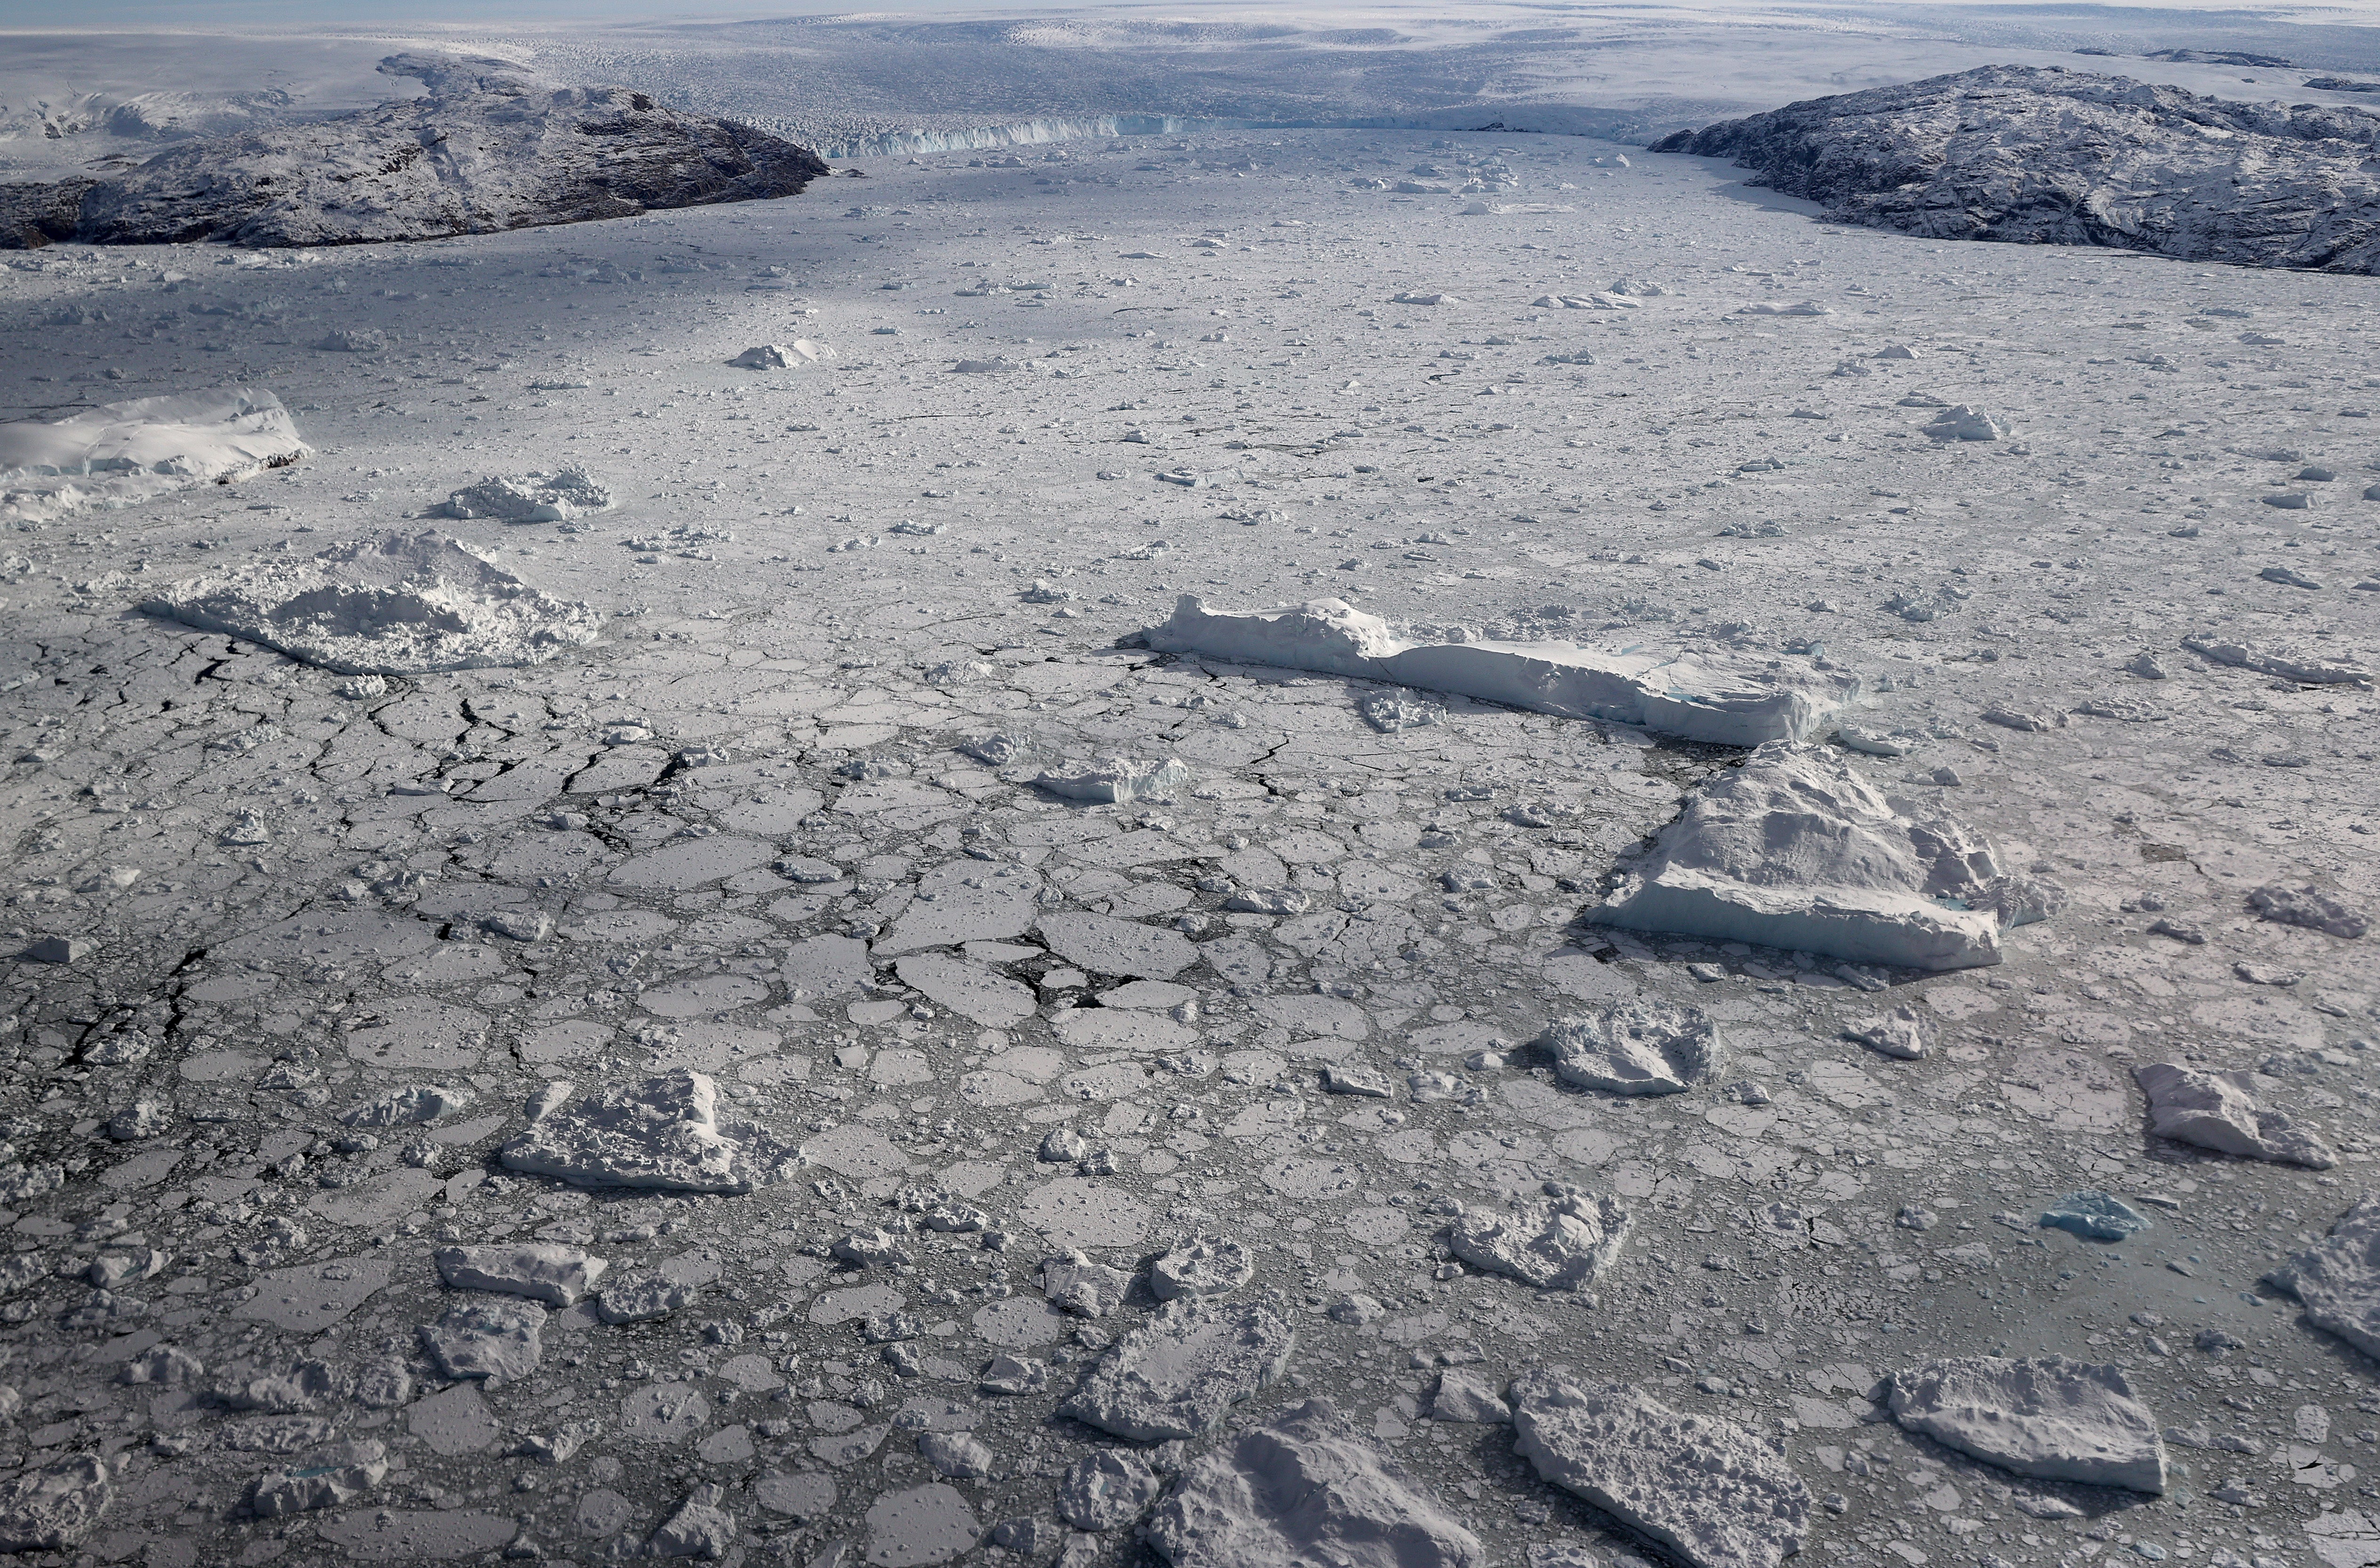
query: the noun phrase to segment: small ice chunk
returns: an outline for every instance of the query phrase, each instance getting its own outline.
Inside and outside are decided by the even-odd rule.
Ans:
[[[385,1127],[431,1123],[468,1107],[476,1097],[470,1088],[429,1085],[412,1085],[386,1091],[352,1106],[339,1117],[343,1124],[352,1127]]]
[[[2299,1125],[2282,1112],[2259,1109],[2251,1093],[2251,1075],[2238,1072],[2212,1073],[2170,1063],[2154,1063],[2136,1067],[2134,1075],[2149,1100],[2150,1130],[2156,1136],[2230,1154],[2325,1171],[2338,1163],[2337,1155],[2313,1129]]]
[[[2152,1222],[2131,1207],[2104,1191],[2087,1190],[2066,1195],[2049,1206],[2040,1217],[2040,1227],[2061,1229],[2086,1239],[2107,1242],[2119,1242],[2152,1228]]]
[[[2371,685],[2372,676],[2362,665],[2328,653],[2313,653],[2285,646],[2242,644],[2211,631],[2182,637],[2180,645],[2215,664],[2245,669],[2305,685]]]
[[[1924,428],[1924,433],[1932,439],[1969,442],[1997,441],[2008,434],[2007,428],[1993,418],[1968,405],[1961,404],[1942,409],[1932,422]]]
[[[1160,761],[1133,759],[1111,759],[1077,773],[1039,772],[1032,782],[1035,786],[1063,798],[1099,804],[1124,804],[1138,800],[1169,798],[1187,785],[1193,774],[1187,764],[1175,758]]]
[[[1172,1568],[1307,1568],[1316,1564],[1346,1564],[1353,1568],[1485,1568],[1489,1557],[1481,1542],[1395,1458],[1340,1417],[1328,1401],[1317,1399],[1283,1410],[1268,1425],[1238,1435],[1225,1449],[1200,1456],[1185,1468],[1148,1525],[1148,1541]]]
[[[1395,1091],[1387,1075],[1375,1069],[1351,1065],[1330,1064],[1324,1067],[1322,1074],[1325,1091],[1331,1094],[1391,1100]]]
[[[1113,1529],[1136,1520],[1156,1500],[1164,1486],[1154,1470],[1134,1453],[1101,1448],[1083,1456],[1066,1470],[1059,1481],[1055,1504],[1060,1516],[1080,1529],[1098,1532]]]
[[[113,1486],[107,1462],[94,1454],[76,1454],[21,1471],[0,1485],[0,1553],[55,1550],[79,1544],[88,1536],[113,1499]]]
[[[382,1482],[388,1471],[383,1443],[367,1440],[334,1444],[310,1454],[306,1465],[266,1474],[255,1481],[249,1497],[249,1511],[259,1518],[272,1518],[352,1503],[366,1495]]]
[[[1441,1371],[1429,1413],[1430,1418],[1437,1421],[1481,1424],[1509,1423],[1512,1417],[1511,1408],[1486,1376],[1469,1368],[1451,1367]]]
[[[795,338],[792,343],[781,345],[771,344],[748,347],[728,362],[732,367],[762,370],[781,370],[799,368],[832,357],[832,351],[808,338]]]
[[[2121,1367],[2070,1361],[2060,1356],[2027,1359],[1978,1356],[1935,1361],[1889,1379],[1888,1406],[1900,1426],[2017,1475],[2155,1493],[2165,1490],[2166,1454],[2155,1415],[2137,1399]]]
[[[1973,905],[1989,899],[2002,874],[1989,843],[1976,831],[1946,815],[1908,815],[1835,753],[1776,744],[1758,748],[1740,767],[1719,771],[1703,784],[1681,817],[1659,832],[1649,853],[1623,868],[1620,884],[1585,917],[1591,923],[1808,951],[1851,961],[1940,970],[1998,963],[2001,918]]]
[[[1077,1253],[1066,1257],[1045,1259],[1041,1271],[1044,1296],[1056,1309],[1073,1316],[1090,1319],[1104,1317],[1120,1306],[1132,1286],[1133,1274],[1091,1261]]]
[[[2303,1307],[2307,1321],[2341,1338],[2370,1357],[2380,1359],[2380,1194],[2366,1194],[2333,1225],[2325,1237],[2266,1276],[2272,1283],[2292,1295]]]
[[[1536,1043],[1553,1056],[1556,1072],[1566,1082],[1625,1095],[1661,1095],[1680,1092],[1717,1073],[1725,1059],[1724,1043],[1715,1022],[1701,1010],[1654,1002],[1612,1003],[1593,1013],[1572,1015],[1552,1024]]]
[[[2248,895],[2248,905],[2263,920],[2316,930],[2345,940],[2360,939],[2369,928],[2366,919],[2313,886],[2291,889],[2273,883],[2257,888]]]
[[[564,469],[552,472],[536,471],[516,476],[488,478],[453,492],[439,511],[445,517],[460,519],[489,519],[518,524],[565,521],[610,509],[616,502],[611,490],[581,470]]]
[[[716,1121],[716,1085],[707,1075],[680,1068],[650,1076],[633,1085],[570,1101],[542,1116],[500,1150],[500,1160],[508,1167],[588,1186],[625,1186],[727,1194],[747,1193],[758,1180],[741,1143],[722,1134]]]
[[[918,1454],[940,1475],[946,1478],[981,1479],[990,1476],[997,1461],[990,1446],[965,1432],[929,1431],[918,1434],[916,1445]]]
[[[1136,1442],[1200,1436],[1214,1426],[1231,1406],[1259,1392],[1285,1370],[1296,1339],[1293,1328],[1281,1315],[1263,1306],[1184,1297],[1171,1302],[1148,1320],[1118,1339],[1062,1409],[1062,1413]]]
[[[1784,1455],[1751,1429],[1718,1417],[1671,1411],[1629,1383],[1584,1386],[1551,1371],[1526,1373],[1512,1385],[1517,1453],[1530,1460],[1542,1478],[1572,1492],[1670,1550],[1691,1568],[1776,1568],[1804,1543],[1813,1500]]]
[[[614,1325],[659,1319],[691,1304],[698,1292],[691,1285],[662,1276],[648,1276],[638,1280],[617,1282],[601,1292],[597,1304],[598,1316],[606,1323]]]
[[[528,1301],[470,1301],[452,1305],[435,1324],[420,1326],[418,1333],[422,1346],[445,1377],[457,1380],[497,1378],[508,1382],[528,1377],[541,1360],[541,1332],[547,1315],[544,1307]]]
[[[1622,1245],[1629,1226],[1629,1213],[1609,1197],[1591,1198],[1558,1183],[1548,1182],[1544,1199],[1515,1199],[1507,1211],[1466,1210],[1450,1227],[1449,1246],[1456,1257],[1477,1267],[1510,1276],[1533,1286],[1577,1291],[1585,1288],[1607,1267]]]
[[[589,1290],[609,1267],[607,1261],[560,1243],[531,1242],[446,1246],[432,1255],[443,1282],[449,1287],[489,1291],[526,1297],[557,1307],[569,1307]]]
[[[1839,725],[1834,737],[1838,743],[1849,748],[1864,754],[1884,757],[1898,757],[1909,754],[1916,748],[1916,742],[1908,738],[1850,725]]]
[[[1245,1284],[1255,1274],[1255,1261],[1248,1248],[1233,1239],[1208,1236],[1176,1246],[1157,1258],[1150,1266],[1150,1288],[1160,1300],[1170,1301],[1178,1297],[1222,1295]]]
[[[1854,1040],[1883,1055],[1901,1060],[1917,1060],[1928,1055],[1928,1046],[1921,1018],[1912,1008],[1902,1006],[1887,1015],[1862,1019],[1846,1026],[1843,1031],[1844,1038]]]
[[[978,1386],[983,1392],[1011,1396],[1039,1392],[1047,1387],[1050,1374],[1048,1365],[1038,1359],[1002,1354],[993,1357],[978,1377]]]
[[[648,1543],[650,1555],[659,1558],[699,1558],[715,1561],[725,1557],[735,1533],[735,1520],[724,1506],[725,1489],[718,1484],[695,1485],[674,1513],[655,1529]]]

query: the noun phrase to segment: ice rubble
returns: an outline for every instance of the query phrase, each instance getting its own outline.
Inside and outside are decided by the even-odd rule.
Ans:
[[[2216,664],[2249,670],[2305,685],[2372,685],[2372,675],[2362,665],[2336,655],[2312,653],[2290,647],[2243,643],[2211,631],[2187,635],[2180,639],[2181,646]]]
[[[443,516],[459,519],[490,519],[514,523],[558,522],[608,510],[616,503],[613,491],[580,470],[563,469],[552,472],[536,471],[516,476],[493,476],[453,492],[440,509]]]
[[[1149,1280],[1152,1292],[1162,1301],[1183,1296],[1221,1295],[1246,1284],[1255,1273],[1254,1256],[1240,1242],[1221,1237],[1201,1237],[1169,1250],[1150,1264]]]
[[[78,1544],[86,1538],[111,1501],[114,1490],[107,1463],[94,1454],[78,1454],[22,1471],[0,1486],[0,1551],[16,1552],[55,1550]]]
[[[542,1352],[541,1334],[547,1317],[546,1307],[530,1301],[464,1300],[450,1306],[436,1322],[419,1329],[420,1344],[446,1378],[457,1380],[500,1379],[510,1382],[526,1377],[539,1366]]]
[[[2134,1075],[2148,1100],[2151,1131],[2156,1136],[2230,1154],[2325,1171],[2338,1163],[2338,1156],[2313,1129],[2299,1124],[2282,1112],[2260,1109],[2252,1094],[2252,1076],[2242,1072],[2212,1073],[2173,1063],[2152,1063],[2136,1067]]]
[[[832,357],[832,351],[808,338],[796,338],[787,345],[770,344],[748,347],[728,362],[735,368],[767,370],[797,369]]]
[[[1135,1453],[1101,1448],[1081,1457],[1060,1477],[1056,1499],[1058,1515],[1081,1530],[1108,1531],[1137,1519],[1156,1501],[1164,1485],[1154,1470]]]
[[[2078,1363],[2057,1356],[2029,1359],[1978,1356],[1936,1361],[1889,1379],[1888,1405],[1900,1426],[2019,1475],[2161,1494],[2166,1488],[2166,1454],[2155,1415],[2137,1399],[2120,1367]]]
[[[608,1262],[560,1243],[532,1242],[446,1246],[433,1254],[433,1261],[443,1282],[451,1287],[501,1293],[529,1298],[558,1308],[574,1306],[608,1270]]]
[[[1392,637],[1386,622],[1334,598],[1269,614],[1220,614],[1185,593],[1169,620],[1142,633],[1150,650],[1351,676],[1487,700],[1553,714],[1628,723],[1708,743],[1747,746],[1809,735],[1860,698],[1857,679],[1716,651],[1606,650],[1563,642],[1412,643]]]
[[[675,1191],[735,1194],[749,1191],[760,1178],[744,1144],[722,1132],[716,1119],[717,1088],[709,1076],[681,1067],[583,1098],[573,1095],[550,1107],[499,1151],[504,1165],[581,1185],[644,1187]]]
[[[1237,1436],[1225,1450],[1200,1456],[1182,1473],[1148,1524],[1148,1540],[1173,1568],[1299,1568],[1320,1562],[1353,1568],[1483,1568],[1488,1558],[1481,1543],[1378,1443],[1355,1432],[1326,1400],[1315,1399],[1284,1410],[1269,1424]]]
[[[1214,1426],[1231,1406],[1256,1394],[1281,1376],[1294,1347],[1294,1331],[1287,1321],[1267,1307],[1184,1296],[1173,1301],[1116,1341],[1062,1409],[1065,1414],[1131,1440],[1148,1442],[1198,1436]]]
[[[2001,929],[2038,918],[2058,900],[2046,886],[2002,875],[1990,845],[1975,830],[1944,814],[1909,814],[1829,752],[1772,743],[1705,782],[1679,820],[1664,827],[1644,857],[1624,865],[1619,884],[1584,918],[1605,925],[1813,952],[1848,960],[1939,970],[1998,963]]]
[[[1714,1416],[1671,1411],[1629,1383],[1583,1386],[1558,1372],[1536,1369],[1514,1380],[1512,1390],[1517,1452],[1532,1463],[1542,1478],[1568,1489],[1668,1548],[1692,1568],[1772,1568],[1802,1550],[1812,1507],[1809,1492],[1782,1454],[1748,1428]]]
[[[39,522],[89,505],[116,508],[198,483],[227,484],[299,461],[311,454],[279,399],[262,389],[231,386],[198,394],[145,398],[100,406],[60,420],[0,423],[0,518]]]
[[[2380,1194],[2367,1193],[2332,1226],[2325,1237],[2267,1275],[2268,1280],[2301,1303],[2307,1321],[2347,1341],[2364,1355],[2380,1361]]]
[[[265,560],[179,582],[141,602],[145,612],[264,645],[308,663],[347,675],[396,675],[536,663],[598,637],[601,619],[587,604],[552,598],[434,531],[334,544],[310,558]]]
[[[1559,1020],[1539,1039],[1538,1045],[1552,1055],[1557,1075],[1566,1082],[1627,1095],[1657,1095],[1681,1092],[1716,1073],[1724,1060],[1724,1043],[1715,1022],[1698,1009],[1640,1002],[1610,1004],[1597,1011]]]
[[[1591,1198],[1560,1184],[1548,1182],[1541,1199],[1516,1199],[1503,1211],[1465,1209],[1450,1226],[1447,1244],[1455,1257],[1478,1268],[1509,1276],[1536,1287],[1579,1291],[1591,1284],[1617,1255],[1625,1239],[1631,1217],[1609,1197]]]

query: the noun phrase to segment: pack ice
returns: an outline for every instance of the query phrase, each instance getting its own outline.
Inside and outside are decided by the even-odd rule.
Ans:
[[[2366,1194],[2335,1224],[2324,1239],[2267,1275],[2269,1281],[2299,1299],[2308,1321],[2349,1342],[2366,1355],[2380,1360],[2380,1194]]]
[[[1269,1424],[1237,1437],[1226,1449],[1201,1456],[1184,1472],[1149,1522],[1148,1540],[1174,1568],[1303,1568],[1315,1563],[1344,1564],[1349,1568],[1484,1568],[1488,1557],[1482,1543],[1376,1442],[1357,1434],[1326,1399],[1314,1399],[1284,1410]]]
[[[2284,1112],[2259,1108],[2251,1093],[2252,1075],[2237,1072],[2211,1073],[2172,1063],[2154,1063],[2135,1068],[2135,1076],[2149,1101],[2151,1132],[2157,1136],[2226,1153],[2323,1170],[2338,1164],[2337,1155],[2313,1130],[2299,1125]]]
[[[2165,1451],[2154,1414],[2137,1399],[2120,1367],[2077,1363],[2058,1356],[2027,1359],[1980,1356],[1934,1361],[1890,1379],[1888,1405],[1900,1426],[2019,1475],[2161,1494],[2165,1489]]]
[[[1942,970],[1998,963],[2000,930],[2039,917],[2056,899],[2044,886],[2002,875],[1991,845],[1977,831],[1944,814],[1912,816],[1839,758],[1815,750],[1772,743],[1706,782],[1680,819],[1666,827],[1586,919],[1605,925],[1813,952],[1855,962]]]
[[[302,662],[346,675],[407,675],[443,670],[531,664],[593,640],[601,628],[598,614],[582,602],[555,600],[433,530],[334,544],[309,559],[263,561],[179,583],[141,602],[146,612],[264,645]]]
[[[197,394],[146,398],[103,405],[55,422],[25,421],[0,424],[0,518],[38,522],[90,504],[115,508],[201,482],[229,484],[269,468],[285,467],[311,455],[277,396],[262,389],[231,386]]]
[[[1239,614],[1213,612],[1198,596],[1184,594],[1168,621],[1143,632],[1151,650],[1343,675],[1462,696],[1561,716],[1627,723],[1711,744],[1751,746],[1810,735],[1859,698],[1857,679],[1724,653],[1596,649],[1565,642],[1414,643],[1394,638],[1385,621],[1335,599],[1318,599],[1281,612]]]
[[[1517,1453],[1533,1464],[1541,1478],[1570,1490],[1669,1549],[1692,1568],[1772,1568],[1802,1550],[1812,1506],[1808,1490],[1781,1453],[1748,1428],[1714,1416],[1671,1411],[1629,1383],[1584,1386],[1557,1371],[1537,1369],[1515,1380],[1512,1389]]]

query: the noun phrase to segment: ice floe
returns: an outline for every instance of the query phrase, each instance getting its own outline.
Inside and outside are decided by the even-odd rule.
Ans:
[[[1978,1356],[1935,1361],[1889,1380],[1888,1406],[1900,1426],[2019,1475],[2161,1494],[2166,1486],[2166,1453],[2155,1416],[2137,1397],[2121,1367],[2085,1364],[2056,1356],[2028,1359]]]
[[[2341,1338],[2370,1357],[2380,1361],[2380,1195],[2366,1194],[2313,1246],[2299,1253],[2266,1277],[2276,1285],[2290,1293],[2303,1307],[2306,1320]]]
[[[1557,1075],[1566,1082],[1627,1095],[1658,1095],[1680,1092],[1715,1074],[1724,1063],[1724,1044],[1715,1021],[1699,1010],[1658,1003],[1639,1002],[1610,1004],[1596,1011],[1561,1019],[1551,1025],[1536,1043],[1552,1055]]]
[[[1267,1306],[1184,1297],[1171,1302],[1110,1347],[1062,1410],[1076,1418],[1132,1440],[1146,1442],[1198,1436],[1212,1428],[1231,1406],[1262,1391],[1285,1371],[1296,1340],[1292,1325]]]
[[[2338,1163],[2338,1155],[2314,1129],[2298,1124],[2285,1112],[2259,1107],[2252,1094],[2252,1076],[2240,1072],[2210,1072],[2172,1063],[2152,1063],[2136,1067],[2134,1074],[2149,1101],[2150,1129],[2156,1136],[2230,1154],[2325,1171]]]
[[[578,469],[491,477],[453,492],[438,511],[445,517],[460,519],[488,519],[514,523],[560,522],[611,509],[616,501],[610,488]]]
[[[761,1177],[744,1144],[722,1132],[717,1121],[717,1087],[710,1076],[676,1068],[630,1085],[581,1096],[575,1093],[534,1120],[526,1131],[502,1147],[499,1158],[507,1167],[588,1186],[623,1186],[725,1194],[748,1192]]]
[[[36,523],[86,506],[120,507],[199,483],[227,484],[301,460],[311,454],[279,399],[262,389],[235,386],[198,394],[144,398],[96,407],[55,422],[0,422],[0,518]]]
[[[1609,1197],[1590,1197],[1556,1183],[1547,1183],[1543,1197],[1512,1200],[1504,1209],[1466,1209],[1452,1221],[1447,1242],[1454,1256],[1482,1270],[1503,1274],[1536,1287],[1577,1291],[1586,1288],[1609,1265],[1625,1240],[1630,1218],[1626,1210]]]

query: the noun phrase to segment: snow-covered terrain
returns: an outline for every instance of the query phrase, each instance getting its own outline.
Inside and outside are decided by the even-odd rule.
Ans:
[[[8,836],[0,1092],[0,1546],[54,1562],[723,1562],[828,1565],[1742,1565],[2369,1568],[2380,1415],[2373,1243],[2375,498],[2370,279],[2053,246],[1967,245],[1832,223],[1726,165],[1584,137],[1381,128],[1217,129],[877,158],[792,199],[339,249],[56,244],[0,266],[0,453],[138,456],[162,485],[19,511],[0,539]],[[228,388],[288,421],[296,462],[157,476],[167,441],[206,454]],[[537,65],[687,105],[657,78]]]

